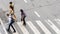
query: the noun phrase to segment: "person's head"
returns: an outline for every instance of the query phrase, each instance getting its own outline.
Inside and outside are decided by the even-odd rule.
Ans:
[[[9,3],[12,4],[12,2]]]
[[[9,16],[9,14],[6,15]]]
[[[21,9],[20,10],[23,14],[23,9]]]

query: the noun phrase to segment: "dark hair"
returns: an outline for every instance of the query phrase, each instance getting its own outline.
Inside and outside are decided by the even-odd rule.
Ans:
[[[14,7],[12,6],[9,7],[14,11]]]
[[[10,5],[9,7],[14,11],[14,6]],[[9,3],[12,4],[12,2]]]
[[[20,9],[21,12],[23,12],[23,9]]]
[[[9,3],[12,4],[12,2]]]
[[[9,16],[9,14],[6,15]]]

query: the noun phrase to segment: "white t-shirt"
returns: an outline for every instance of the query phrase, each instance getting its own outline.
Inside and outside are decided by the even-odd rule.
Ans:
[[[8,19],[8,23],[11,23],[11,16],[9,16]]]

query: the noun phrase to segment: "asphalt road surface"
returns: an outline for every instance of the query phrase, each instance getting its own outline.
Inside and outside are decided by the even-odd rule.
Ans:
[[[0,0],[0,19],[1,17],[0,24],[0,33],[3,34],[60,34],[60,0],[4,0]],[[9,2],[11,1],[15,4],[14,5],[15,14],[17,18],[17,23],[16,21],[13,25],[16,30],[16,33],[13,32],[12,27],[9,33],[7,30],[5,29],[7,29],[9,24],[8,23],[7,16],[6,18],[6,13],[10,12],[9,11]],[[24,23],[22,22],[21,21],[21,16],[20,9],[23,9],[27,16],[26,19],[26,26],[22,25]],[[3,11],[4,11],[4,12],[3,13]]]

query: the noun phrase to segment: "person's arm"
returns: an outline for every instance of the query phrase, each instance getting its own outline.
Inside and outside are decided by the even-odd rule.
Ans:
[[[17,22],[16,16],[15,13],[13,17],[16,22]]]

